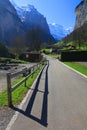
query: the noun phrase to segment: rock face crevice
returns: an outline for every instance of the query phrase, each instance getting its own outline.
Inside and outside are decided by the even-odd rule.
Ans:
[[[84,1],[81,1],[79,5],[76,7],[75,11],[76,15],[76,19],[75,28],[73,29],[77,30],[76,29],[81,27],[83,24],[87,22],[87,0],[82,0]]]

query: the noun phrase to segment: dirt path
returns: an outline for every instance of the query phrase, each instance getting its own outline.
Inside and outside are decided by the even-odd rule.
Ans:
[[[80,64],[87,68],[87,62],[77,62]]]
[[[6,90],[7,85],[6,76],[7,72],[5,71],[0,71],[0,92],[2,92],[5,88]]]

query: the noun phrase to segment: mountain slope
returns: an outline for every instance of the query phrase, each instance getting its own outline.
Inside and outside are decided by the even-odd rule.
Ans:
[[[1,0],[0,3],[0,41],[3,41],[9,44],[11,44],[18,35],[20,35],[24,34],[24,28],[22,23],[18,16],[16,11],[12,4],[8,1],[10,0],[3,0],[3,1]]]
[[[46,42],[51,41],[55,43],[55,40],[53,36],[51,35],[48,24],[45,17],[40,13],[36,10],[34,6],[30,5],[19,7],[17,6],[12,2],[15,7],[15,9],[16,9],[18,14],[20,18],[23,23],[24,26],[27,32],[28,30],[28,32],[31,31],[33,29],[38,28],[37,31],[38,31],[38,29],[43,30],[42,31],[42,36],[44,34],[42,41],[42,42]]]

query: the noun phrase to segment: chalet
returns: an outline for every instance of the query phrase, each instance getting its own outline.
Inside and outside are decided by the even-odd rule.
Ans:
[[[39,52],[25,52],[21,55],[23,55],[23,59],[28,61],[31,62],[38,62],[42,60],[42,54]]]

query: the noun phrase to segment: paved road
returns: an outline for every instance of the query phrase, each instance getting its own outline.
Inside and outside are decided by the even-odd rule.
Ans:
[[[18,116],[18,117],[12,126],[10,130],[87,130],[87,79],[78,74],[71,70],[66,67],[57,60],[55,59],[51,59],[50,57],[49,62],[49,67],[44,69],[42,74],[40,78],[40,82],[38,79],[37,85],[32,88],[26,103],[24,105],[23,109],[19,110],[21,109],[14,108],[20,113]]]

